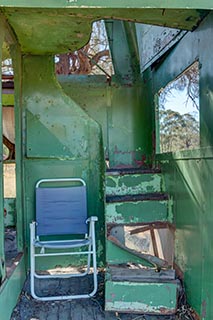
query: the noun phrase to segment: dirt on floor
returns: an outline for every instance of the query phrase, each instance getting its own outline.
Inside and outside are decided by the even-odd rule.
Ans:
[[[104,311],[104,272],[98,272],[98,281],[99,285],[97,294],[92,298],[61,301],[52,301],[48,302],[38,301],[32,298],[30,294],[29,276],[26,281],[18,303],[12,315],[11,320],[106,320],[170,320],[174,320],[174,317],[160,317],[135,314],[120,314],[113,312],[108,312]],[[74,289],[83,290],[92,288],[92,275],[90,275],[84,279],[82,278],[79,280],[75,278],[69,279],[57,279],[45,280],[43,285],[37,281],[36,290],[39,296],[42,290],[46,296],[50,295],[54,292],[60,294],[67,293],[72,294]]]

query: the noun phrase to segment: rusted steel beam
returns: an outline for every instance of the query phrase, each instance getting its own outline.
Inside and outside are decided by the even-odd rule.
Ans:
[[[166,222],[154,222],[156,223],[152,223],[148,224],[148,223],[144,226],[131,230],[130,233],[131,235],[147,231],[151,229],[151,228],[156,229],[163,229],[167,228],[173,231],[175,231],[175,226],[173,224]]]
[[[150,225],[153,225],[155,229],[163,229],[167,228],[173,231],[173,232],[176,230],[174,225],[171,223],[167,222],[155,221],[154,223],[152,222],[140,223],[142,222],[136,223],[129,223],[128,222],[128,226],[135,226],[136,229],[129,231],[131,235],[150,230]],[[107,235],[110,235],[111,229],[116,226],[123,226],[127,225],[127,224],[117,223],[108,223],[107,226]]]

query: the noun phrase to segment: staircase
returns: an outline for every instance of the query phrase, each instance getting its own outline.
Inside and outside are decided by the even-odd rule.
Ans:
[[[162,175],[159,170],[134,170],[124,169],[122,170],[109,170],[106,174],[106,205],[105,214],[107,235],[106,240],[106,255],[107,265],[105,295],[105,309],[108,311],[139,313],[157,315],[171,315],[176,313],[179,283],[177,279],[173,268],[174,242],[174,231],[172,209],[172,201],[166,193]]]

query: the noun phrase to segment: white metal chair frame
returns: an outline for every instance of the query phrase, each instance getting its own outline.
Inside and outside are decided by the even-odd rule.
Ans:
[[[30,225],[30,265],[31,271],[30,275],[31,293],[32,297],[38,300],[45,301],[75,299],[88,298],[94,296],[97,291],[97,267],[96,254],[95,231],[95,222],[99,219],[95,216],[90,216],[85,222],[87,225],[89,222],[89,235],[85,234],[85,239],[70,240],[44,241],[40,241],[39,237],[36,233],[37,222],[33,221]],[[43,297],[38,296],[35,292],[35,278],[42,279],[61,278],[82,277],[88,275],[90,271],[91,267],[91,256],[92,254],[93,276],[93,284],[94,284],[92,292],[84,294],[68,295],[59,295]],[[68,255],[87,255],[87,265],[85,273],[74,274],[70,273],[64,274],[59,274],[43,275],[36,272],[35,266],[35,262],[37,257],[59,256],[65,256]],[[65,178],[63,179],[42,179],[38,181],[36,185],[36,189],[40,187],[40,185],[44,183],[59,182],[80,182],[83,186],[87,186],[84,180],[79,178]],[[61,249],[69,249],[69,251],[63,252],[47,252],[46,254],[46,249],[55,249],[59,251]],[[87,246],[88,250],[84,251],[72,251],[72,249],[77,248],[84,247]],[[37,252],[36,248],[40,248],[40,252]]]

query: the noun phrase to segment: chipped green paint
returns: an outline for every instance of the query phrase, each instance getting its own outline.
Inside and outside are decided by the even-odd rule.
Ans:
[[[212,35],[213,25],[213,11],[199,28],[192,33],[188,33],[176,46],[171,52],[153,75],[154,92],[157,92],[163,86],[178,76],[184,70],[196,60],[199,60],[199,74],[200,102],[201,106],[200,111],[200,117],[201,121],[200,128],[201,148],[194,150],[188,150],[167,154],[163,154],[159,157],[162,170],[165,175],[166,187],[168,192],[173,195],[174,203],[174,220],[176,225],[175,242],[175,261],[182,270],[184,274],[184,280],[188,302],[197,313],[202,320],[207,320],[212,319],[213,311],[213,286],[212,277],[213,255],[213,234],[212,230],[213,220],[212,207],[213,209],[213,199],[212,195],[213,185],[213,130],[212,126],[213,120],[213,101],[212,97],[213,79],[212,59],[213,43],[208,41]],[[205,47],[208,42],[208,49]]]
[[[127,51],[122,50],[123,54],[123,62],[121,62],[120,48],[124,41],[118,33],[116,27],[113,27],[113,39],[117,39],[120,41],[115,41],[113,46],[114,54],[113,66],[117,66],[116,74],[112,76],[110,84],[106,81],[106,77],[101,75],[80,75],[58,76],[59,81],[65,93],[72,98],[75,102],[79,104],[86,113],[101,125],[103,134],[103,141],[106,154],[109,158],[110,167],[123,166],[129,166],[138,167],[141,162],[142,156],[145,155],[147,160],[151,159],[152,151],[152,142],[151,105],[148,109],[149,103],[148,97],[144,99],[144,92],[147,92],[147,82],[145,86],[142,82],[133,83],[127,86],[123,82],[131,82],[127,73],[125,73],[130,71],[123,68],[126,62],[127,56],[130,58]],[[122,74],[122,78],[117,76]],[[128,123],[126,120],[128,117]]]
[[[26,241],[29,242],[29,223],[34,219],[35,209],[34,187],[37,181],[42,178],[46,178],[81,177],[86,181],[88,194],[88,211],[89,215],[97,215],[99,219],[96,226],[97,233],[97,244],[102,246],[97,248],[98,252],[98,264],[102,265],[104,262],[104,241],[103,188],[104,167],[102,139],[100,126],[92,119],[71,99],[65,94],[57,82],[53,72],[54,60],[52,56],[37,56],[25,55],[22,62],[24,75],[22,82],[22,101],[23,105],[20,109],[21,114],[26,136],[22,137],[25,149],[23,147],[23,186],[25,218],[24,224]],[[71,263],[66,258],[62,258],[61,263],[66,265]],[[51,261],[53,266],[59,263],[57,259]]]
[[[17,226],[16,225],[16,199],[14,198],[4,198],[4,207],[6,210],[6,215],[4,219],[4,223],[5,227]]]
[[[158,201],[147,200],[143,201],[129,202],[124,202],[106,203],[106,223],[132,223],[160,221],[167,221],[172,222],[172,212],[168,212],[168,201],[166,200]]]
[[[139,312],[149,314],[163,315],[170,314],[175,314],[177,306],[177,291],[178,287],[177,283],[172,283],[168,282],[162,283],[147,283],[125,282],[107,281],[106,286],[106,296],[105,309],[109,311],[131,312]]]
[[[173,196],[170,196],[168,202],[168,221],[173,222],[174,217],[174,213],[173,209],[174,203]]]
[[[91,23],[96,20],[105,19],[115,19],[133,21],[133,22],[150,23],[158,25],[191,30],[197,25],[204,15],[208,13],[207,11],[197,10],[187,10],[179,9],[167,10],[156,7],[152,10],[150,7],[145,9],[136,7],[130,8],[128,3],[128,8],[105,8],[95,5],[95,7],[83,6],[75,6],[73,9],[71,4],[67,9],[63,4],[61,7],[53,9],[48,8],[48,5],[41,10],[32,6],[27,8],[26,0],[23,8],[19,7],[20,3],[13,1],[13,5],[0,9],[5,16],[15,33],[20,44],[21,48],[24,53],[39,54],[44,54],[70,52],[74,51],[84,45],[88,42],[91,29]],[[4,6],[3,0],[0,3]],[[51,33],[52,37],[49,36]]]
[[[147,193],[160,192],[164,191],[162,188],[162,176],[159,174],[136,174],[128,175],[130,174],[126,175],[107,175],[106,178],[106,194],[109,195],[131,195],[143,193]]]

